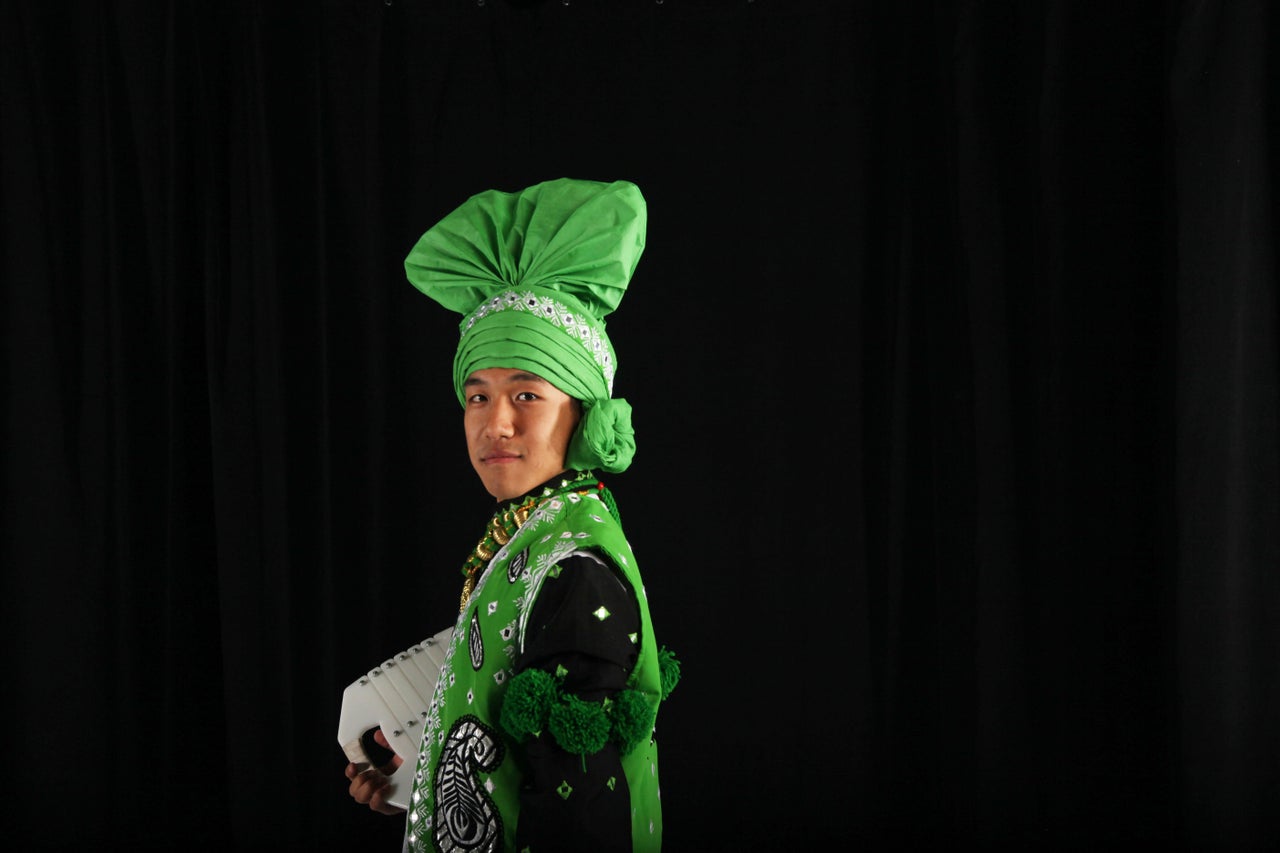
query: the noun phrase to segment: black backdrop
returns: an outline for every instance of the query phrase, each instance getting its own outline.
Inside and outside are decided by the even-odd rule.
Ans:
[[[621,359],[616,392],[634,403],[639,449],[633,469],[613,479],[662,639],[682,655],[685,679],[659,718],[668,850],[999,847],[1253,849],[1280,833],[1280,454],[1277,375],[1275,13],[1256,2],[845,2],[841,0],[332,0],[310,3],[116,1],[0,5],[3,358],[3,575],[8,751],[6,835],[39,847],[397,850],[400,825],[349,803],[335,734],[341,688],[361,671],[451,620],[461,565],[491,505],[468,467],[448,374],[457,321],[405,283],[401,261],[420,232],[473,192],[565,176],[637,181],[650,203],[649,246],[610,330]]]

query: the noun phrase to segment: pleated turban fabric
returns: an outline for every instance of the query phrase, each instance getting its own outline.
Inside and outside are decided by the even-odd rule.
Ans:
[[[611,397],[618,360],[605,330],[605,317],[616,309],[629,284],[645,245],[647,207],[638,186],[628,181],[601,182],[564,178],[540,183],[517,192],[485,191],[472,196],[423,234],[404,261],[408,281],[444,307],[461,314],[460,339],[453,365],[453,382],[459,402],[465,405],[464,381],[473,371],[495,367],[528,370],[582,402],[583,416],[569,446],[567,461],[570,468],[618,473],[628,467],[636,451],[629,403]]]

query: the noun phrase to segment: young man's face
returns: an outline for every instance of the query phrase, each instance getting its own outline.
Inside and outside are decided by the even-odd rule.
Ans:
[[[470,460],[488,492],[500,501],[518,497],[564,470],[567,449],[580,415],[579,402],[530,372],[506,368],[488,368],[473,372],[464,382],[466,398],[464,424]]]

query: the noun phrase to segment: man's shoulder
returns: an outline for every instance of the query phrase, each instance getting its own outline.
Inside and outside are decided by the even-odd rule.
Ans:
[[[558,498],[561,503],[551,518],[551,523],[557,525],[578,525],[588,529],[604,527],[621,529],[620,524],[598,493],[589,492],[585,494],[572,494]]]
[[[536,529],[535,538],[531,543],[535,551],[551,548],[560,551],[581,549],[595,551],[612,563],[631,563],[630,548],[621,524],[597,493],[559,497],[560,505],[551,507]]]

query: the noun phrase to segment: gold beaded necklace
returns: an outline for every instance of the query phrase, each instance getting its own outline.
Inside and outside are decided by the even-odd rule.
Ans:
[[[592,491],[606,491],[604,485],[590,472],[575,472],[576,477],[562,479],[557,487],[545,487],[540,495],[530,495],[517,504],[512,504],[496,513],[490,521],[484,534],[462,566],[464,581],[460,599],[460,612],[465,610],[481,571],[527,520],[542,502],[554,496],[575,492],[586,494]]]

